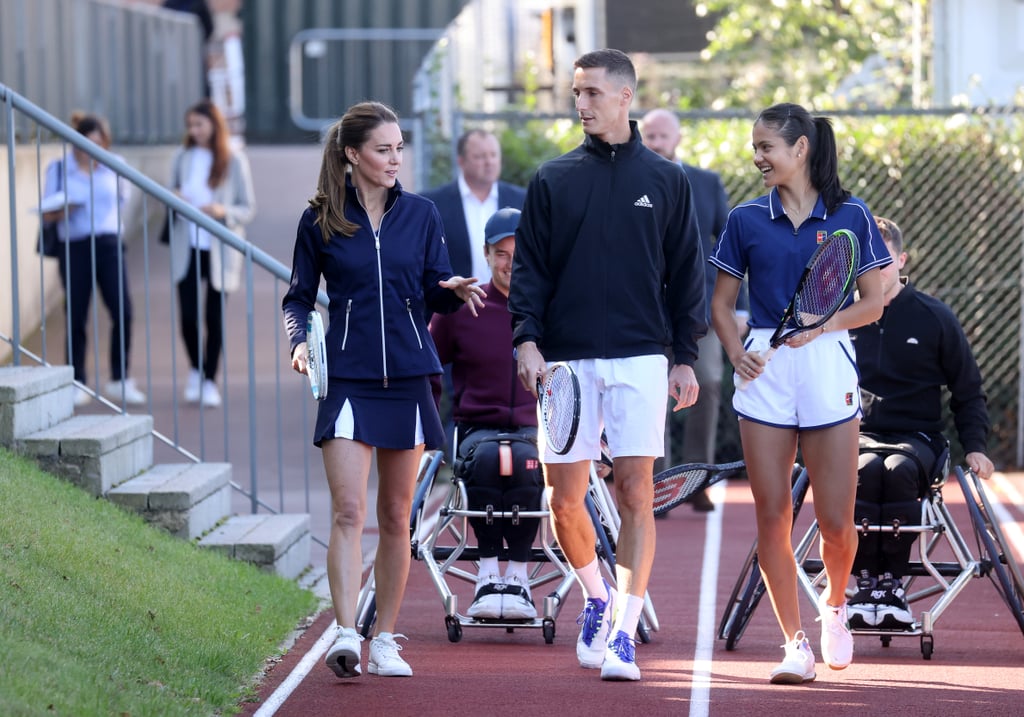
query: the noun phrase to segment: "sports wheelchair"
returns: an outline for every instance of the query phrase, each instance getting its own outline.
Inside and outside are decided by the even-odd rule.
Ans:
[[[498,511],[493,509],[471,510],[467,486],[464,479],[454,474],[447,487],[437,478],[445,457],[440,450],[423,454],[412,506],[410,526],[410,543],[413,559],[424,564],[443,604],[445,629],[449,640],[455,644],[462,639],[463,627],[504,628],[509,634],[517,628],[540,628],[547,644],[553,643],[556,631],[555,622],[576,580],[552,533],[545,490],[539,510]],[[553,582],[556,586],[542,599],[537,618],[520,620],[476,619],[459,612],[458,598],[446,580],[448,576],[475,585],[477,574],[458,565],[460,561],[477,562],[480,550],[469,543],[473,534],[469,518],[500,520],[540,519],[538,535],[531,550],[530,591]],[[620,526],[619,514],[606,485],[591,464],[586,506],[595,528],[597,557],[608,580],[615,583],[615,547]],[[369,636],[376,616],[372,566],[360,593],[357,608],[357,630],[365,637]],[[660,629],[652,601],[647,594],[637,633],[641,642],[650,642],[650,632]],[[508,548],[502,547],[498,560],[508,560]]]
[[[949,448],[947,443],[931,472],[926,493],[920,502],[920,519],[917,524],[907,525],[895,520],[887,524],[868,524],[867,520],[856,526],[860,536],[871,532],[916,535],[919,561],[911,561],[904,585],[906,601],[910,604],[938,596],[920,615],[909,630],[853,629],[853,635],[878,635],[883,646],[888,647],[893,637],[919,637],[922,657],[929,661],[934,651],[934,625],[972,578],[988,576],[1024,634],[1024,578],[993,514],[992,505],[980,480],[971,470],[957,465],[954,474],[966,501],[975,540],[973,547],[968,543],[954,521],[943,499],[942,490],[949,475]],[[734,650],[766,590],[759,568],[756,538],[728,600],[718,628],[718,638],[723,639],[727,650]],[[812,604],[817,605],[818,591],[826,581],[821,559],[811,557],[811,550],[818,541],[819,531],[815,520],[794,549],[799,585]],[[797,464],[793,470],[792,504],[794,523],[801,510],[810,482],[807,470]],[[867,445],[861,449],[884,453],[885,446]]]

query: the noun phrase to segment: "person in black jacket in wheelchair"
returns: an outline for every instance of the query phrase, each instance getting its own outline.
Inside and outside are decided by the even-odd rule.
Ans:
[[[907,261],[901,230],[892,220],[876,216],[876,223],[894,262],[881,269],[885,310],[878,321],[851,331],[858,366],[863,413],[855,517],[858,523],[866,519],[870,524],[919,523],[919,500],[926,494],[946,442],[943,435],[942,390],[946,386],[951,394],[950,406],[967,465],[982,479],[989,478],[995,468],[985,451],[990,426],[981,374],[964,331],[952,310],[941,301],[919,291],[900,273]],[[861,536],[853,568],[858,590],[848,605],[851,628],[911,629],[914,621],[901,583],[908,570],[914,538],[887,533],[867,533]],[[873,451],[871,446],[887,446]]]

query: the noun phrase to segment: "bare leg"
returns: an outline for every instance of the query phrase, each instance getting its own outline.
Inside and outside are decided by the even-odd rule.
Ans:
[[[854,521],[854,510],[857,482],[859,420],[853,420],[836,426],[801,433],[800,441],[814,496],[814,508],[820,531],[820,551],[827,579],[828,604],[839,607],[846,599],[845,593],[856,552],[858,539]]]
[[[415,492],[417,473],[423,450],[423,444],[412,450],[394,450],[378,449],[377,454],[379,473],[377,511],[379,534],[377,554],[374,564],[377,616],[375,634],[394,631],[407,582],[411,558],[409,529],[412,498]]]
[[[613,470],[615,478],[616,500],[621,522],[616,549],[616,578],[619,593],[641,597],[645,595],[653,564],[656,542],[656,532],[653,511],[653,457],[635,456],[615,457]]]
[[[585,498],[588,487],[590,460],[566,464],[547,464],[544,469],[549,501],[553,531],[560,547],[570,565],[575,568],[583,567],[594,560],[596,536],[590,515],[585,506]]]
[[[372,450],[369,445],[342,438],[323,441],[322,452],[331,498],[332,519],[327,556],[327,573],[337,624],[346,627],[355,627],[358,596],[362,578],[362,561],[361,538],[366,516],[366,493]]]
[[[796,456],[797,434],[795,430],[772,427],[745,420],[739,422],[744,455],[751,489],[754,498],[757,528],[759,565],[778,621],[788,643],[801,628],[795,561],[792,549],[792,500],[791,481],[792,467]]]

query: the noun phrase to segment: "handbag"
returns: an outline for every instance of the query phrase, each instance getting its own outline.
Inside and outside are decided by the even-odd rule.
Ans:
[[[39,255],[46,257],[58,257],[61,253],[61,243],[58,236],[57,229],[57,222],[42,222],[41,227],[39,240],[36,248]],[[57,160],[55,164],[57,173],[57,181],[56,192],[61,191],[62,177],[62,160]]]

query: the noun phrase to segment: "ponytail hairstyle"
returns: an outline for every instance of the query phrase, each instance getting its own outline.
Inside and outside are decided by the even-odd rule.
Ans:
[[[88,136],[94,132],[98,132],[100,136],[100,141],[96,143],[105,149],[109,149],[112,143],[112,137],[109,125],[106,119],[98,115],[79,110],[74,110],[70,116],[69,123],[74,129],[84,136]]]
[[[346,148],[360,149],[369,139],[370,133],[383,124],[399,124],[397,115],[392,109],[382,103],[369,101],[359,103],[349,108],[343,116],[330,127],[325,138],[320,172],[315,195],[307,201],[317,213],[317,222],[320,226],[325,245],[334,233],[351,238],[360,226],[345,217],[347,175],[350,170]]]
[[[227,122],[219,108],[210,99],[202,99],[187,110],[185,115],[194,114],[204,116],[212,122],[213,131],[210,141],[210,149],[213,159],[207,184],[211,188],[216,188],[226,180],[231,153],[230,144],[230,132]],[[198,145],[187,132],[183,143],[186,148],[191,148]]]
[[[842,187],[838,174],[838,159],[836,142],[831,120],[826,117],[812,117],[803,106],[790,103],[781,103],[763,110],[754,121],[774,130],[792,147],[802,135],[807,137],[809,148],[808,164],[811,184],[819,193],[828,211],[833,212],[850,197],[851,193]]]

